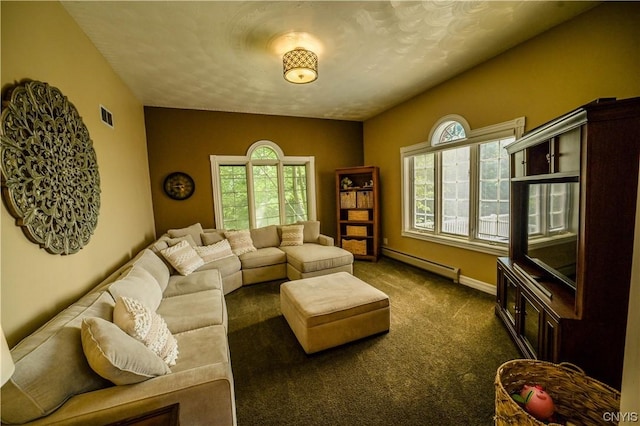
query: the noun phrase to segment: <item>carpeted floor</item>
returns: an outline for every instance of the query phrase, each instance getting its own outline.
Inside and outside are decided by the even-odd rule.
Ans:
[[[356,262],[353,274],[389,295],[391,306],[391,324],[389,333],[371,337],[309,356],[305,354],[279,310],[279,281],[243,287],[226,297],[229,315],[229,340],[234,377],[238,426],[268,425],[493,425],[495,372],[501,363],[521,356],[494,313],[495,297],[452,282],[452,281],[387,258],[382,258],[378,263]]]

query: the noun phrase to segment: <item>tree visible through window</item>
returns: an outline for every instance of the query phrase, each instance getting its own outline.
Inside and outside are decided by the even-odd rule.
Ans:
[[[286,157],[277,145],[269,141],[259,141],[250,147],[245,157],[235,156],[211,156],[214,196],[214,210],[217,227],[227,229],[242,229],[255,228],[271,225],[294,223],[298,221],[315,219],[315,206],[314,157]]]
[[[505,147],[524,131],[524,119],[519,119],[471,132],[465,120],[458,116],[447,116],[435,125],[431,134],[430,141],[401,149],[403,172],[403,235],[419,238],[442,238],[449,242],[457,240],[471,242],[507,242],[509,232],[509,157]]]

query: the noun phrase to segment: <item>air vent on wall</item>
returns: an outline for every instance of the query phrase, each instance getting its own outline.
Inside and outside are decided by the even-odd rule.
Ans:
[[[102,122],[108,126],[112,128],[114,127],[113,122],[113,114],[102,105],[100,105],[100,113]]]

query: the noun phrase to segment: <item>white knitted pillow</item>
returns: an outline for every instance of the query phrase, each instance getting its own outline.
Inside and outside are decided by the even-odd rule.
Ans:
[[[178,354],[177,342],[175,338],[171,333],[162,317],[145,306],[137,300],[126,297],[119,297],[116,301],[113,314],[113,322],[128,334],[145,344],[148,348],[156,354],[170,366],[175,365]]]
[[[286,225],[281,227],[282,233],[281,238],[281,242],[280,246],[299,246],[303,245],[303,239],[304,235],[303,231],[304,229],[304,225]]]
[[[228,239],[223,240],[218,242],[210,245],[204,246],[198,246],[194,248],[198,254],[203,260],[205,264],[220,259],[234,255],[232,251]]]
[[[225,236],[229,241],[232,250],[235,255],[239,256],[245,253],[257,251],[256,247],[253,244],[249,230],[241,230],[237,231],[225,231]]]
[[[167,260],[180,274],[185,276],[190,274],[205,263],[192,246],[187,241],[183,240],[175,245],[161,250],[161,253]]]

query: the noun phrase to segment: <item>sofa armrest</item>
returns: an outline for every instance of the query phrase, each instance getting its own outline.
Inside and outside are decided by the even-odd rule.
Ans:
[[[320,245],[329,246],[334,246],[335,242],[334,243],[334,238],[326,235],[320,234],[318,238],[318,242]]]

